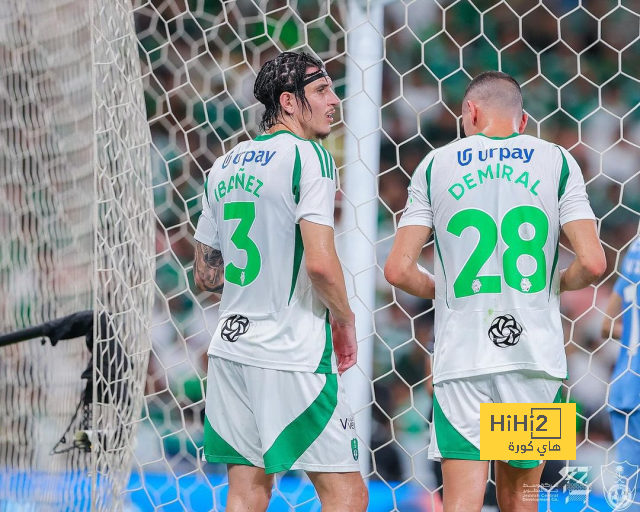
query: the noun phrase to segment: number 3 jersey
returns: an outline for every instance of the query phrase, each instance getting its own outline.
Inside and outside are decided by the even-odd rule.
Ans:
[[[409,190],[408,203],[398,227],[417,225],[433,228],[435,240],[435,280],[436,284],[434,382],[485,374],[519,370],[537,370],[557,378],[565,378],[567,371],[559,304],[558,248],[560,227],[570,221],[595,218],[589,204],[581,171],[573,157],[564,149],[535,137],[514,134],[505,138],[491,138],[480,134],[463,139],[431,152],[416,169]]]
[[[299,223],[302,219],[333,228],[336,172],[335,164],[329,153],[317,143],[300,138],[286,131],[258,136],[255,140],[242,142],[224,156],[217,159],[208,175],[203,200],[203,210],[197,226],[196,240],[223,253],[225,278],[220,309],[220,319],[209,349],[209,354],[244,364],[279,370],[325,373],[335,373],[335,367],[328,310],[313,288],[304,263],[304,251]]]

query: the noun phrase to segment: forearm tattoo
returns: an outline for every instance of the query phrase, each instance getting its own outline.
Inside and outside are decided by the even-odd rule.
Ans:
[[[215,293],[222,293],[224,284],[224,263],[221,251],[212,248],[204,244],[197,242],[196,247],[196,254],[194,268],[196,280],[201,287],[206,290]]]

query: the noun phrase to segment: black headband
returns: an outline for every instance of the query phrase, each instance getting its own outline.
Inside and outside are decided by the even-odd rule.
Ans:
[[[324,68],[321,68],[321,69],[306,76],[303,82],[303,87],[319,79],[324,77],[329,78],[329,76]]]

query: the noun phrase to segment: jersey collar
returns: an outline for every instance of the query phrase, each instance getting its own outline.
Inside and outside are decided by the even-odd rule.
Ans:
[[[510,135],[506,137],[494,137],[488,136],[482,133],[478,133],[477,135],[494,140],[504,140],[512,138],[520,135],[519,133],[515,132]]]
[[[263,141],[268,140],[278,135],[283,134],[287,134],[301,140],[307,141],[309,139],[305,139],[297,135],[290,131],[286,130],[280,130],[273,133],[267,133],[259,135],[254,138],[255,141]]]

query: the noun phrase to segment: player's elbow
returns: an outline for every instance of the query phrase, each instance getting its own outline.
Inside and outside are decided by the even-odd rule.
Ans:
[[[606,259],[601,248],[600,251],[596,251],[588,257],[583,259],[580,263],[585,273],[588,277],[590,283],[596,282],[605,272],[607,267]]]
[[[600,258],[589,267],[589,271],[594,278],[594,280],[598,280],[605,273],[607,266],[605,258],[603,254],[601,258]]]
[[[384,275],[386,280],[393,286],[401,288],[406,279],[406,269],[403,268],[394,261],[390,259],[386,262],[384,269]]]
[[[333,272],[330,266],[326,262],[321,260],[322,259],[307,258],[305,264],[306,272],[313,283],[332,285],[336,280]]]

